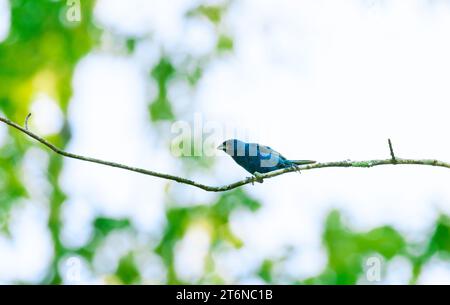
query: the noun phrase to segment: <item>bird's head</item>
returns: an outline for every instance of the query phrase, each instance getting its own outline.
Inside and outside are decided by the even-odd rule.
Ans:
[[[236,139],[230,139],[225,141],[216,148],[219,150],[221,150],[228,154],[232,156],[235,155],[235,151],[236,151],[238,146],[241,145],[241,146],[246,144],[245,143]]]

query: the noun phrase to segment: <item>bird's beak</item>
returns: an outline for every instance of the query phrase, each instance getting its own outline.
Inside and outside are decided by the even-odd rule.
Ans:
[[[219,150],[224,150],[225,148],[226,147],[222,144],[221,144],[216,148]]]

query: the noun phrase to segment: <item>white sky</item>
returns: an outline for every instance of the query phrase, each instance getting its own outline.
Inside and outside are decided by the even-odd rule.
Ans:
[[[196,103],[192,111],[200,112],[205,121],[218,123],[225,128],[248,132],[251,140],[266,144],[294,159],[316,159],[320,161],[387,158],[389,154],[387,138],[392,138],[397,155],[401,157],[450,159],[450,144],[447,140],[450,93],[450,3],[445,1],[432,2],[403,0],[387,1],[290,1],[249,0],[236,2],[226,20],[235,40],[235,53],[216,62],[206,71],[194,98]],[[280,271],[301,279],[321,272],[326,260],[321,244],[321,230],[325,215],[333,208],[341,209],[354,228],[364,230],[386,224],[393,225],[412,240],[421,240],[435,221],[439,211],[450,213],[449,171],[440,168],[387,166],[373,169],[323,169],[281,176],[246,189],[265,204],[258,213],[237,213],[232,221],[233,230],[245,241],[245,248],[217,256],[218,268],[229,281],[254,282],[246,276],[263,258],[282,255],[282,247],[293,246],[296,254]],[[100,51],[89,55],[79,63],[74,80],[75,93],[70,106],[69,116],[74,134],[68,150],[164,172],[179,173],[176,160],[167,149],[170,139],[161,142],[158,130],[153,130],[147,123],[147,93],[148,73],[142,70],[142,63],[154,62],[159,54],[143,44],[134,58],[113,56]],[[139,228],[158,237],[164,223],[163,204],[165,181],[67,159],[62,180],[63,186],[69,197],[65,212],[67,223],[63,238],[68,245],[80,245],[90,236],[86,228],[95,213],[131,217]],[[154,39],[168,48],[203,54],[214,46],[212,32],[202,22],[180,23],[180,16],[195,1],[133,1],[101,0],[96,9],[99,24],[117,32],[139,34],[154,30],[159,34]],[[191,280],[198,277],[200,262],[188,259],[202,254],[209,239],[196,227],[177,247],[177,265],[183,278]],[[214,184],[226,184],[248,175],[228,157],[218,156],[215,172],[193,178]],[[188,186],[174,186],[182,204],[208,203],[216,196]],[[448,264],[437,262],[426,267],[421,283],[450,282]],[[410,269],[401,259],[390,264],[386,283],[407,282]],[[37,262],[30,262],[29,274],[18,274],[0,263],[0,280],[39,277]],[[170,94],[180,96],[184,89],[176,86]],[[0,236],[0,254],[6,248]],[[171,127],[164,125],[163,130],[167,134]],[[35,226],[45,226],[45,222],[37,222]]]

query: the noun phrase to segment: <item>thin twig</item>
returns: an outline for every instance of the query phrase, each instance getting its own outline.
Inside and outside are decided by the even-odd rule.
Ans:
[[[210,186],[188,179],[168,174],[161,173],[145,169],[133,167],[117,163],[74,154],[60,149],[37,135],[15,123],[5,118],[0,117],[0,121],[24,133],[47,147],[56,153],[65,157],[122,169],[177,182],[180,183],[193,186],[211,192],[221,192],[231,190],[247,184],[253,183],[259,179],[266,179],[278,176],[290,172],[297,171],[297,168],[291,167],[270,172],[265,174],[261,174],[258,178],[252,177],[222,186]],[[313,169],[335,167],[351,167],[368,168],[376,166],[393,164],[416,165],[422,165],[442,167],[450,169],[450,163],[448,163],[433,159],[409,159],[392,158],[388,159],[361,161],[352,161],[346,160],[344,161],[317,163],[299,166],[301,171]]]
[[[395,156],[392,144],[391,139],[388,139],[388,143],[390,151],[390,153],[392,161],[393,164],[397,164],[397,160]]]
[[[32,114],[33,113],[29,113],[26,117],[25,122],[25,129],[28,130],[28,122]]]

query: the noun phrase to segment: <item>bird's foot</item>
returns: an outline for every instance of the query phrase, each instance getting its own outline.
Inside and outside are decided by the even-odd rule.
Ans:
[[[257,172],[256,172],[252,175],[254,176],[247,177],[247,181],[251,183],[253,186],[254,184],[254,182],[263,183],[264,178],[263,178],[261,173]]]
[[[294,168],[297,173],[301,174],[300,167],[297,165],[293,165]]]
[[[292,164],[292,163],[288,165],[287,168],[291,168],[295,171],[300,174],[301,173],[300,171],[300,167],[296,164]]]
[[[247,184],[248,183],[252,183],[250,184],[254,185],[254,176],[249,176],[251,177],[246,177]]]

